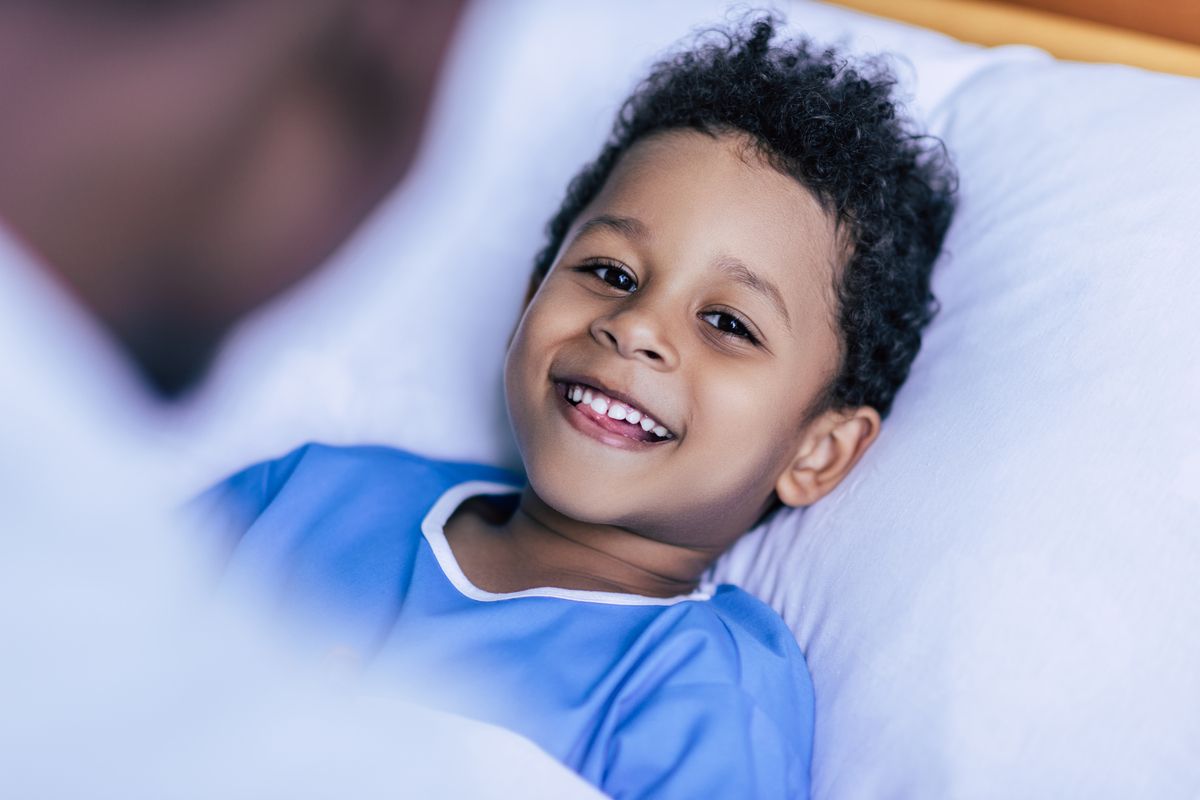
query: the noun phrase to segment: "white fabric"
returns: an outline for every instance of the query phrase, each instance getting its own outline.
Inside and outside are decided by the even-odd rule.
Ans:
[[[127,364],[65,293],[0,228],[0,643],[0,798],[311,798],[354,797],[595,798],[598,793],[526,739],[491,726],[415,707],[381,688],[316,675],[262,624],[249,604],[216,604],[208,561],[195,531],[184,531],[173,509],[185,486],[175,450],[187,432],[145,394]]]
[[[1200,794],[1200,591],[1200,415],[1198,272],[1200,185],[1200,83],[1122,68],[1062,65],[1027,47],[988,51],[835,8],[798,2],[787,6],[793,26],[866,52],[899,50],[904,86],[921,118],[945,136],[962,170],[962,204],[934,282],[944,307],[879,442],[841,490],[803,515],[787,514],[743,543],[721,569],[781,608],[809,656],[818,698],[814,786],[816,797],[1191,797]],[[513,463],[501,405],[499,363],[543,224],[559,201],[566,180],[598,148],[616,104],[659,49],[697,22],[718,19],[718,3],[543,2],[479,4],[463,39],[424,169],[343,254],[338,266],[248,327],[193,413],[208,436],[197,452],[196,474],[207,479],[310,439],[389,442],[434,455]]]

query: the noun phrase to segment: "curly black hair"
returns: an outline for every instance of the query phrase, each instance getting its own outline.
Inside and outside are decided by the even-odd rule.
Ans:
[[[643,137],[672,129],[691,129],[714,136],[739,132],[748,135],[758,153],[774,168],[803,184],[835,220],[846,244],[847,261],[836,271],[834,293],[841,340],[840,370],[810,411],[810,416],[831,408],[871,406],[885,417],[920,347],[922,331],[938,309],[930,288],[930,274],[953,213],[957,178],[942,141],[912,132],[891,97],[895,79],[883,64],[868,61],[854,67],[832,50],[819,50],[806,40],[772,45],[778,21],[770,14],[757,14],[738,28],[704,30],[691,47],[659,62],[623,105],[601,154],[571,181],[563,203],[546,227],[548,242],[535,258],[534,287],[550,271],[571,225],[602,188],[622,154]]]

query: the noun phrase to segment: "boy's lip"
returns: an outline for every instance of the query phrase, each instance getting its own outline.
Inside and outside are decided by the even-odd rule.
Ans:
[[[679,438],[674,427],[666,422],[656,411],[648,407],[630,394],[613,388],[596,377],[583,374],[551,375],[551,381],[556,387],[576,385],[589,387],[625,405],[630,406],[638,410],[645,416],[649,416],[663,426],[667,428],[670,433],[669,439]]]

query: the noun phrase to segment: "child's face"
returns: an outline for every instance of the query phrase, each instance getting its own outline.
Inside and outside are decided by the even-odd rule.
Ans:
[[[682,545],[723,547],[752,525],[769,503],[778,478],[794,461],[806,427],[806,412],[834,376],[839,362],[839,343],[833,311],[834,268],[841,256],[833,223],[803,186],[760,161],[741,138],[674,130],[638,142],[622,158],[599,195],[577,218],[557,259],[528,306],[512,342],[506,362],[506,392],[510,415],[532,488],[543,501],[574,520],[624,526],[646,536]],[[656,423],[645,431],[647,415]]]

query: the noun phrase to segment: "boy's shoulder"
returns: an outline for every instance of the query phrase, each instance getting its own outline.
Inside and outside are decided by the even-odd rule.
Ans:
[[[808,767],[811,758],[815,704],[812,682],[802,652],[781,618],[763,603],[736,586],[721,585],[705,600],[685,600],[665,608],[627,651],[623,659],[634,664],[632,675],[625,675],[615,707],[621,709],[608,750],[618,764],[609,771],[624,775],[619,762],[632,761],[631,772],[650,756],[660,760],[677,751],[691,753],[693,768],[710,786],[735,785],[764,796],[799,796],[808,782]],[[759,783],[780,780],[787,788],[774,793]],[[617,795],[621,786],[616,783],[603,786]],[[714,773],[708,765],[713,764],[725,764]]]
[[[439,459],[384,445],[331,445],[315,442],[304,445],[279,459],[261,463],[257,468],[277,471],[288,479],[331,482],[352,480],[360,485],[368,487],[400,480],[441,485],[474,480],[512,484],[519,483],[520,478],[517,474],[504,469],[481,464]]]
[[[339,528],[361,527],[366,530],[420,518],[440,495],[452,486],[472,480],[509,486],[520,484],[519,475],[491,466],[439,460],[386,446],[334,446],[311,442],[281,457],[249,466],[213,487],[192,504],[192,509],[205,525],[238,538],[254,525],[297,531],[315,530],[313,523],[339,520]]]
[[[704,672],[710,676],[720,675],[744,685],[753,693],[756,684],[784,681],[796,684],[801,695],[811,694],[811,682],[803,654],[794,636],[778,613],[762,601],[730,583],[714,587],[708,600],[686,600],[677,605],[677,619],[672,622],[674,636],[703,638],[707,649],[711,652],[713,663],[704,665]]]
[[[360,499],[365,495],[380,494],[393,495],[399,488],[408,497],[423,497],[461,482],[482,481],[513,485],[520,483],[518,474],[497,467],[436,459],[388,446],[374,445],[335,446],[319,443],[309,443],[297,448],[286,455],[251,466],[229,478],[218,487],[255,495],[268,502],[281,492],[300,492],[314,500],[353,495]]]
[[[763,601],[734,584],[721,584],[714,589],[707,605],[716,618],[724,625],[730,637],[740,643],[751,643],[767,652],[790,656],[801,653],[795,637],[779,614]]]
[[[812,718],[814,701],[812,683],[803,653],[781,617],[767,605],[735,585],[717,585],[707,600],[684,600],[661,609],[654,622],[643,630],[629,652],[640,652],[638,670],[642,675],[665,676],[663,687],[703,687],[731,697],[736,696],[761,708],[782,730],[790,730],[797,721]]]

